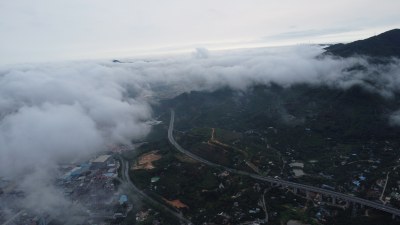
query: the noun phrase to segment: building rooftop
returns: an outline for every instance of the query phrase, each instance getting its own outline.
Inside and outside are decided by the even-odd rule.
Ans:
[[[93,163],[103,163],[107,161],[111,156],[112,155],[101,155],[99,156],[95,159],[91,162]]]
[[[119,201],[120,204],[122,204],[128,201],[128,197],[125,195],[121,195]]]
[[[151,183],[154,183],[160,180],[160,177],[152,177],[151,179]]]

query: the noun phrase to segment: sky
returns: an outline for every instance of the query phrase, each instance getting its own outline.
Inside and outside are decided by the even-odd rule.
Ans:
[[[274,1],[270,0],[204,0],[200,1],[184,0],[170,0],[166,1],[152,0],[141,1],[133,0],[0,0],[0,64],[6,64],[71,60],[109,58],[184,51],[198,47],[202,47],[212,50],[218,49],[314,43],[346,42],[368,37],[387,30],[400,27],[400,0],[338,0],[334,1],[304,0],[291,1],[287,0]]]

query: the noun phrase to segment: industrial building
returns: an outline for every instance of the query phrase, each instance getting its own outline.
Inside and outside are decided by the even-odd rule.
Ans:
[[[114,160],[111,155],[100,155],[95,159],[91,161],[91,169],[98,169],[107,168],[108,164],[113,164],[114,162]]]

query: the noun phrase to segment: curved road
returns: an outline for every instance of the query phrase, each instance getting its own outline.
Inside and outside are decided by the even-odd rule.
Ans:
[[[151,203],[151,204],[156,205],[164,210],[174,216],[182,222],[183,222],[189,225],[192,225],[193,223],[187,219],[183,217],[183,215],[169,208],[150,197],[144,192],[135,186],[131,180],[129,176],[129,162],[123,159],[122,158],[121,156],[117,155],[117,157],[121,163],[122,169],[122,181],[123,181],[134,191],[142,198],[145,199]]]
[[[20,210],[19,212],[12,216],[12,217],[2,224],[2,225],[6,225],[10,224],[23,213],[24,213],[24,210]]]
[[[356,203],[390,213],[397,216],[400,216],[400,210],[380,203],[356,197],[341,193],[308,185],[272,178],[274,177],[263,176],[227,167],[211,162],[192,153],[186,150],[179,145],[175,140],[173,135],[175,112],[171,108],[171,117],[168,132],[168,137],[169,141],[177,150],[186,155],[200,162],[210,166],[217,167],[221,168],[230,172],[237,174],[251,177],[258,180],[265,181],[271,183],[275,183],[286,187],[290,187],[322,194],[328,196],[344,200],[351,202]]]

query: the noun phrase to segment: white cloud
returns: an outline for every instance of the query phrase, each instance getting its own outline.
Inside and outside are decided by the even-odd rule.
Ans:
[[[209,57],[209,53],[208,49],[204,48],[196,48],[194,52],[193,53],[193,57],[199,59],[204,59]]]
[[[145,122],[151,118],[151,110],[147,103],[142,99],[140,89],[136,96],[127,97],[128,89],[123,77],[129,75],[128,71],[109,67],[96,63],[66,64],[40,65],[29,65],[16,68],[4,68],[0,73],[0,177],[18,180],[19,188],[26,193],[23,206],[37,212],[44,211],[50,213],[54,216],[61,213],[65,216],[71,203],[64,199],[62,194],[52,185],[58,163],[66,163],[80,159],[87,159],[91,154],[106,150],[106,145],[114,143],[128,143],[133,139],[142,139],[150,130],[150,126]]]
[[[345,89],[355,85],[360,85],[370,91],[378,93],[386,97],[391,97],[399,91],[400,83],[398,76],[400,72],[400,64],[398,59],[387,65],[371,65],[363,57],[343,59],[327,57],[315,57],[323,52],[319,46],[294,46],[296,47],[250,49],[238,51],[210,52],[204,49],[196,50],[202,56],[200,60],[191,55],[183,56],[173,56],[143,60],[131,59],[129,63],[95,62],[84,62],[14,66],[0,68],[0,176],[8,176],[21,177],[24,184],[34,177],[42,181],[33,186],[21,185],[28,193],[28,197],[41,196],[42,184],[50,184],[53,177],[52,171],[59,161],[72,159],[103,150],[106,143],[123,142],[141,138],[148,134],[150,128],[146,121],[151,119],[150,101],[171,93],[177,94],[184,91],[201,90],[211,91],[223,87],[229,87],[236,90],[245,90],[256,83],[268,85],[272,82],[285,86],[301,83],[313,85],[327,85],[332,87]],[[51,199],[40,208],[63,208],[65,203],[56,207]],[[347,70],[354,65],[363,65],[366,71]],[[50,187],[49,193],[54,193],[55,200],[59,198],[56,191]],[[397,121],[397,113],[391,119]]]

